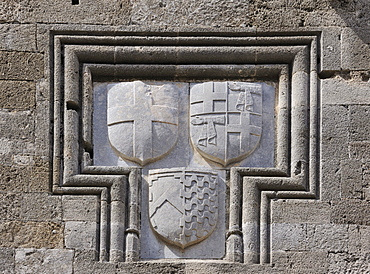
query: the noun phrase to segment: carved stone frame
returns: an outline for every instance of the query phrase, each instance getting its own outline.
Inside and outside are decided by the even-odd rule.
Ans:
[[[92,120],[93,96],[92,83],[96,80],[166,80],[179,81],[183,80],[274,79],[278,82],[278,91],[276,113],[275,168],[254,168],[232,167],[230,177],[229,218],[225,260],[230,262],[261,263],[270,263],[270,200],[277,198],[302,199],[314,199],[318,197],[319,117],[318,99],[317,56],[318,34],[269,36],[265,35],[244,35],[240,33],[150,33],[110,32],[81,34],[67,31],[52,31],[50,55],[51,85],[54,103],[53,176],[53,194],[83,194],[100,196],[100,224],[97,251],[99,260],[115,262],[139,260],[140,243],[140,170],[135,168],[93,166]]]

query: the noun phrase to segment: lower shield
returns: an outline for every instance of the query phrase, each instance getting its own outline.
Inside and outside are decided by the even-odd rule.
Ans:
[[[161,239],[168,243],[184,249],[205,239],[212,233],[216,226],[218,217],[218,178],[217,173],[201,171],[162,169],[161,170],[151,171],[149,175],[149,217],[152,228]]]

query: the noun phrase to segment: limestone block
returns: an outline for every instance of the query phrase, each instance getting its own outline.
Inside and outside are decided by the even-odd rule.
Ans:
[[[366,82],[354,81],[349,81],[339,77],[334,78],[326,79],[321,80],[322,104],[335,104],[339,105],[356,104],[370,104],[370,100],[369,91],[370,84]]]
[[[29,141],[34,141],[34,123],[33,118],[34,120],[33,114],[29,111],[12,112],[6,111],[0,111],[0,129],[3,138],[5,137],[19,140],[20,142]],[[13,126],[16,124],[18,126]]]
[[[342,32],[342,70],[370,70],[370,40],[369,36],[370,26],[364,26],[360,28],[344,28]]]
[[[0,191],[6,191],[19,192],[26,191],[28,188],[28,184],[30,179],[29,176],[29,168],[22,166],[14,166],[0,165]],[[1,141],[0,144],[1,146]]]
[[[245,15],[249,13],[249,2],[238,3],[225,0],[217,1],[214,0],[210,1],[200,0],[202,1],[178,1],[174,2],[168,1],[161,1],[154,3],[147,0],[134,0],[132,4],[131,16],[130,21],[134,24],[138,25],[167,26],[185,26],[183,25],[193,26],[233,27],[246,26],[249,24],[248,16]],[[222,13],[222,17],[218,16]]]
[[[50,248],[59,248],[63,247],[63,231],[64,227],[60,224],[49,222],[31,222],[9,221],[5,221],[0,223],[0,246],[7,247],[22,247],[43,248],[41,247]]]
[[[23,81],[0,81],[0,108],[13,109],[17,109],[21,110],[32,109],[35,107],[35,85],[33,82]]]
[[[351,105],[349,108],[350,112],[349,113],[349,118],[350,125],[349,130],[350,136],[349,134],[350,141],[370,141],[370,126],[366,118],[370,116],[370,106],[368,105]]]
[[[349,224],[368,225],[370,224],[370,220],[368,217],[370,213],[370,207],[368,202],[363,200],[351,199],[340,201],[336,201],[332,203],[331,222],[338,224]]]
[[[368,226],[360,226],[359,229],[360,235],[360,239],[361,247],[360,249],[363,254],[368,253],[370,249],[370,240],[369,242],[370,236],[370,227]]]
[[[321,49],[321,54],[320,69],[322,72],[331,71],[335,71],[340,70],[341,66],[341,29],[336,27],[324,28],[322,32]],[[331,90],[334,92],[336,90]]]
[[[327,252],[323,251],[315,250],[316,251],[300,252],[295,251],[285,252],[272,252],[273,259],[276,263],[275,265],[278,269],[277,273],[312,273],[310,274],[319,273],[327,273],[328,267]]]
[[[348,225],[348,253],[354,254],[362,252],[361,251],[361,244],[362,246],[361,239],[360,226],[358,225]]]
[[[279,200],[272,203],[271,223],[288,223],[292,224],[309,223],[315,223],[320,224],[329,223],[330,219],[330,207],[329,203],[324,202],[312,201],[286,200]]]
[[[279,251],[287,251],[302,250],[306,250],[306,236],[307,224],[274,223],[275,224],[271,224],[271,242],[272,242],[271,246],[272,252]]]
[[[11,248],[0,248],[0,272],[4,274],[11,274],[15,273],[14,270],[15,264],[15,260],[14,258],[15,254],[15,250]]]
[[[345,253],[329,253],[328,256],[329,268],[327,273],[333,274],[340,273],[346,273],[350,272],[355,273],[366,273],[370,272],[370,267],[369,262],[370,258],[369,253],[367,253],[360,255],[356,255]]]
[[[322,178],[321,197],[323,201],[337,200],[340,199],[340,185],[341,181],[340,172],[340,160],[349,158],[348,151],[348,141],[349,113],[348,109],[344,106],[328,105],[324,105],[322,111],[322,148],[321,153],[322,157],[321,164],[322,169],[321,170]]]
[[[75,249],[74,252],[74,259],[73,266],[74,274],[97,273],[113,273],[124,269],[127,270],[127,269],[123,262],[122,265],[107,263],[102,263],[96,260],[96,253],[92,250],[83,250]],[[130,272],[133,273],[135,272]]]
[[[36,41],[35,37],[36,29],[36,25],[32,24],[0,24],[0,50],[5,50],[28,51],[36,51]],[[1,4],[0,7],[1,10]]]
[[[96,237],[97,233],[96,232],[98,228],[98,224],[96,222],[78,221],[69,221],[65,223],[65,244],[66,248],[83,249],[96,249],[96,241],[97,241]]]
[[[0,209],[0,219],[3,220],[14,220],[19,218],[21,213],[19,212],[21,211],[22,195],[19,193],[1,193],[0,195],[1,199],[0,200],[2,201]]]
[[[49,190],[49,179],[50,181],[49,174],[50,162],[48,156],[38,156],[34,157],[34,164],[31,168],[31,173],[28,190],[30,192],[48,192]]]
[[[362,163],[357,160],[347,160],[341,162],[341,197],[345,199],[348,198],[355,198],[362,199]]]
[[[328,157],[332,158],[347,159],[348,155],[347,149],[349,140],[348,138],[349,118],[349,112],[348,107],[344,106],[330,105],[323,105],[322,110],[322,129],[323,149],[322,156],[325,161]]]
[[[98,202],[96,196],[92,196],[70,195],[70,196],[66,195],[62,197],[63,211],[63,221],[90,221],[94,222],[97,221],[97,213],[98,215],[97,208]]]
[[[101,0],[97,1],[87,0],[80,0],[78,5],[72,5],[72,1],[64,1],[62,0],[54,1],[52,6],[46,1],[38,1],[34,0],[28,1],[20,0],[22,1],[4,1],[0,6],[0,10],[3,11],[0,15],[0,20],[11,21],[15,21],[25,23],[36,22],[43,23],[96,24],[111,24],[115,23],[120,24],[127,24],[129,19],[128,14],[130,7],[129,1],[117,1],[112,3]]]
[[[353,159],[365,161],[369,161],[370,159],[370,142],[368,141],[355,141],[349,143],[349,155],[351,159]]]
[[[52,196],[47,193],[27,193],[23,195],[22,208],[22,212],[21,216],[23,220],[42,221],[62,221],[62,205],[60,196]]]
[[[39,53],[25,52],[0,51],[0,79],[11,80],[33,80],[38,79],[42,77],[44,73],[44,55]]]
[[[16,250],[15,259],[15,267],[16,273],[53,273],[57,274],[61,273],[66,274],[73,273],[73,258],[74,252],[73,250],[57,249],[44,249],[24,248],[20,248]]]
[[[332,224],[307,224],[307,250],[326,250],[330,252],[344,252],[348,251],[348,242],[349,238],[348,229],[348,225]]]

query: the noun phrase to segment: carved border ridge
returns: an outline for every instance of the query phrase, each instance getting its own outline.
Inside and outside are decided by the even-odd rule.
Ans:
[[[277,198],[309,199],[316,198],[318,142],[317,35],[257,36],[236,36],[212,33],[208,36],[198,33],[173,33],[168,37],[164,34],[110,33],[110,32],[85,35],[59,31],[51,34],[51,53],[52,87],[54,95],[53,185],[53,194],[83,194],[100,196],[100,238],[97,248],[98,257],[102,261],[139,261],[140,243],[140,169],[131,168],[93,166],[92,110],[93,100],[92,81],[97,80],[128,80],[137,79],[160,80],[243,79],[248,78],[275,79],[279,86],[278,103],[276,118],[276,138],[275,167],[270,169],[232,168],[230,184],[230,216],[225,259],[229,261],[251,263],[266,263],[270,261],[270,230],[269,225],[270,199]]]
[[[289,171],[285,173],[275,169],[262,169],[240,168],[236,167],[231,169],[230,190],[230,212],[228,240],[227,245],[227,254],[229,260],[247,263],[269,263],[271,259],[271,199],[317,199],[319,195],[319,170],[318,166],[319,152],[319,93],[317,69],[317,40],[314,36],[309,43],[306,52],[294,60],[292,65],[298,67],[307,69],[293,70],[291,75],[290,122],[291,133],[287,135],[291,141]]]

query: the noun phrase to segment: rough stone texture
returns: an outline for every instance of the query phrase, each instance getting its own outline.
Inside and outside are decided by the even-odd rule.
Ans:
[[[96,197],[92,196],[82,196],[80,195],[68,196],[67,195],[62,197],[63,215],[63,221],[97,221],[97,208],[98,202]]]
[[[0,24],[0,50],[5,50],[28,51],[35,51],[36,49],[35,32],[36,34],[36,24]]]
[[[61,224],[48,222],[31,222],[9,221],[2,221],[0,224],[0,229],[2,236],[0,239],[0,246],[5,247],[19,247],[42,248],[42,247],[49,248],[63,248],[63,228],[64,228]]]
[[[92,249],[96,248],[96,236],[97,224],[96,222],[78,221],[69,221],[65,223],[65,245],[67,248],[80,249]]]
[[[73,273],[73,268],[72,264],[73,260],[73,250],[59,249],[44,249],[24,248],[16,249],[15,260],[15,269],[16,273],[64,273]]]
[[[62,211],[61,196],[51,196],[46,193],[27,193],[23,195],[22,206],[22,211],[21,218],[28,221],[37,221],[48,220],[56,222],[61,221],[62,217]]]
[[[25,81],[0,81],[1,86],[0,91],[2,95],[0,99],[0,108],[25,110],[34,108],[35,104],[35,84],[31,82]]]
[[[333,223],[344,224],[349,224],[368,225],[370,224],[370,220],[368,217],[370,213],[370,209],[368,201],[353,199],[348,199],[339,201],[332,203],[332,207],[331,220]]]
[[[29,52],[0,51],[0,79],[9,80],[33,80],[41,78],[43,74],[43,55],[39,53]]]
[[[2,0],[0,4],[0,201],[0,273],[370,273],[370,124],[370,2],[366,0],[298,0],[294,1],[280,0],[233,1],[225,0],[183,0],[179,1],[131,0],[110,1],[102,0],[57,0],[53,1],[41,0]],[[86,177],[75,193],[55,193],[52,183],[59,184],[52,172],[69,160],[62,147],[56,154],[53,147],[56,143],[64,145],[67,137],[75,138],[82,142],[76,149],[84,148],[94,160],[102,150],[95,144],[83,143],[81,134],[62,128],[60,139],[53,139],[54,127],[64,115],[53,117],[53,111],[70,107],[78,115],[87,109],[72,100],[65,106],[63,100],[55,102],[58,83],[62,88],[62,97],[68,93],[68,79],[58,79],[54,73],[57,66],[52,59],[60,53],[55,51],[53,33],[70,33],[76,37],[96,35],[146,35],[137,50],[141,53],[146,51],[141,45],[150,42],[150,34],[165,37],[195,32],[199,35],[214,36],[219,32],[224,37],[234,38],[245,35],[267,35],[271,37],[309,35],[318,37],[318,68],[319,96],[318,117],[308,117],[319,122],[319,143],[317,147],[319,175],[315,198],[299,199],[280,198],[284,191],[271,191],[271,204],[254,200],[252,213],[267,211],[271,240],[268,250],[271,262],[260,264],[234,263],[227,260],[182,260],[174,259],[131,262],[113,262],[116,258],[105,258],[100,243],[103,234],[112,245],[129,242],[138,247],[140,242],[135,235],[141,230],[138,210],[134,184],[119,183],[122,191],[117,194],[117,178],[105,177],[102,184],[111,184],[114,180],[115,186],[102,189],[85,187],[91,182],[91,177]],[[174,148],[166,163],[176,168],[189,162],[192,167],[215,165],[197,156],[193,157],[196,144],[192,146],[187,127],[178,140],[179,147],[190,147],[186,153],[180,155],[181,149]],[[228,200],[231,182],[228,169],[225,176],[226,194],[224,210],[225,225],[229,219],[229,208],[238,207],[241,200],[233,201]],[[101,165],[116,165],[118,159],[104,153],[99,155]],[[185,95],[180,98],[179,110],[185,112],[190,99]],[[275,160],[261,156],[259,164],[264,163],[264,167],[272,167]],[[70,62],[67,46],[60,55],[63,65]],[[112,231],[102,234],[105,220],[112,221]],[[274,63],[280,57],[269,55],[265,63]],[[61,152],[62,164],[58,164],[52,156]],[[153,162],[149,169],[165,168]],[[240,218],[248,218],[250,212],[243,211]],[[189,125],[187,115],[179,122]],[[246,189],[239,188],[241,195],[249,194]],[[74,120],[75,124],[86,124],[85,120]],[[276,108],[264,125],[277,113]],[[92,46],[93,41],[86,38],[85,43]],[[227,225],[220,235],[225,238]],[[296,140],[288,138],[290,147]],[[273,143],[268,151],[276,151]],[[234,81],[255,81],[242,78]],[[106,41],[102,40],[96,44],[106,45]],[[159,50],[151,59],[163,53]],[[305,137],[313,132],[301,132]],[[74,67],[66,73],[73,75]],[[296,155],[289,155],[288,163]],[[142,184],[147,184],[144,173]],[[294,123],[287,131],[294,130]],[[83,167],[77,165],[78,173]],[[313,76],[317,67],[312,67]],[[107,61],[103,57],[99,63]],[[315,106],[308,105],[311,111]]]
[[[1,273],[8,274],[14,273],[15,260],[14,258],[15,254],[14,249],[8,248],[0,248],[0,269]]]
[[[367,27],[357,28],[354,29],[350,28],[345,28],[342,32],[342,70],[370,70],[370,60],[369,56],[370,52],[370,40],[369,36],[370,28],[368,25]]]

